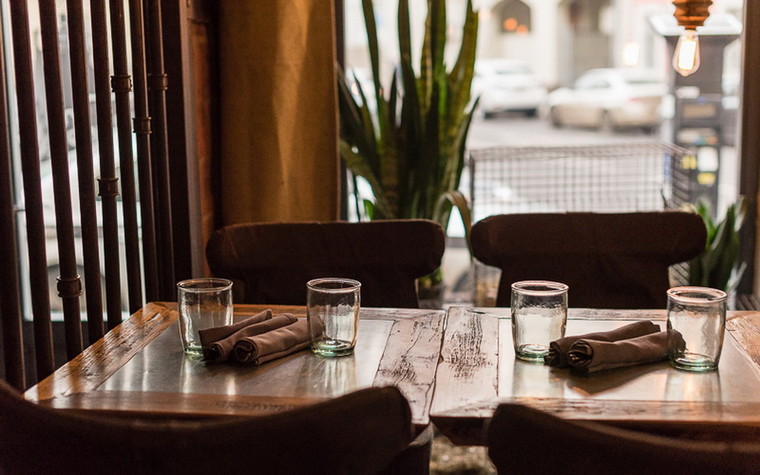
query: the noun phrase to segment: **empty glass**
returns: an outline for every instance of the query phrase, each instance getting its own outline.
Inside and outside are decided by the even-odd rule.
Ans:
[[[517,358],[529,361],[539,361],[543,362],[544,356],[548,354],[550,341],[564,337],[566,327],[568,286],[562,283],[547,281],[520,281],[512,284],[511,303],[512,330],[514,347]]]
[[[307,283],[307,317],[309,325],[311,348],[314,353],[326,356],[340,356],[352,354],[356,343],[360,306],[360,282],[351,279],[339,278],[322,278],[312,280]]]
[[[216,278],[196,278],[182,281],[177,284],[178,293],[179,327],[183,348],[186,353],[197,354],[202,353],[202,347],[198,330],[231,324],[233,319],[232,282],[226,279]]]
[[[726,293],[717,289],[702,287],[685,286],[668,289],[667,327],[669,332],[668,345],[668,354],[671,364],[678,369],[693,371],[707,371],[717,369],[722,349],[725,331],[726,313]]]

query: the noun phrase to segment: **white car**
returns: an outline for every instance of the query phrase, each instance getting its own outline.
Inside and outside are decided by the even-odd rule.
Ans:
[[[535,116],[540,106],[546,101],[547,89],[539,82],[530,69],[524,62],[512,59],[476,59],[472,89],[472,97],[479,97],[479,110],[486,118],[500,112],[521,112],[528,116]]]
[[[650,131],[658,128],[662,119],[660,107],[663,99],[668,90],[667,85],[655,71],[627,68],[603,68],[589,70],[577,79],[574,88],[560,88],[550,93],[547,101],[549,117],[554,127],[573,126],[615,130],[626,128],[639,127]]]

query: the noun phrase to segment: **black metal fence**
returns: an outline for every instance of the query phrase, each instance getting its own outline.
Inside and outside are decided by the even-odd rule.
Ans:
[[[470,195],[474,221],[495,214],[507,213],[584,211],[591,212],[621,212],[650,211],[679,207],[687,200],[690,180],[687,168],[693,159],[689,150],[667,143],[649,141],[640,142],[582,146],[538,147],[502,147],[471,150],[469,155]]]

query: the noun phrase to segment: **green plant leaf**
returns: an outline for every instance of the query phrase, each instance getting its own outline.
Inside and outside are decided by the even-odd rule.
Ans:
[[[741,196],[738,201],[727,208],[723,219],[719,222],[715,222],[712,218],[706,203],[700,201],[694,208],[702,218],[707,230],[707,237],[705,249],[702,254],[689,262],[689,284],[710,287],[728,291],[733,290],[738,283],[746,267],[744,263],[738,263],[740,244],[740,231],[743,224],[746,207],[746,200]]]
[[[452,190],[443,194],[438,201],[434,215],[434,219],[445,228],[448,223],[448,216],[453,206],[457,209],[460,215],[465,233],[465,237],[470,255],[472,259],[472,251],[470,243],[470,235],[472,224],[472,219],[471,208],[465,195],[458,190]]]
[[[378,114],[380,114],[380,118],[383,119],[380,103],[383,102],[382,89],[379,67],[379,49],[377,37],[377,28],[374,13],[374,9],[372,0],[362,0],[363,13],[365,21],[372,74],[374,84]],[[378,121],[380,124],[383,120]]]
[[[447,72],[445,60],[447,30],[446,0],[428,0],[418,72],[413,68],[410,18],[408,0],[399,0],[398,8],[399,66],[390,79],[390,89],[384,90],[380,82],[379,59],[381,45],[377,42],[372,0],[362,0],[377,106],[371,110],[361,87],[353,97],[345,84],[341,85],[341,155],[354,175],[364,177],[372,189],[374,200],[364,207],[371,219],[398,218],[417,218],[434,219],[446,227],[454,206],[466,222],[471,220],[469,205],[458,190],[465,161],[465,144],[477,100],[472,101],[470,95],[478,27],[478,15],[473,9],[471,0],[467,2],[461,42],[458,46],[458,55],[453,68]]]
[[[354,151],[352,145],[341,139],[340,146],[340,150],[341,156],[345,162],[347,167],[356,175],[360,176],[368,182],[373,191],[374,196],[376,200],[376,208],[383,214],[388,216],[390,212],[388,201],[378,178],[361,155]]]

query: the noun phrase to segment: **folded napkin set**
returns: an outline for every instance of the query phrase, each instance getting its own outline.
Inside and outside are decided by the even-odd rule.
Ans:
[[[259,365],[301,350],[308,347],[310,343],[308,320],[298,318],[288,313],[273,315],[271,310],[266,310],[232,325],[210,328],[199,331],[204,360],[216,363],[230,361],[248,365]]]
[[[659,326],[649,321],[641,321],[606,332],[600,332],[562,338],[550,343],[549,352],[544,361],[549,366],[567,368],[583,373],[590,373],[603,370],[658,361],[666,358],[668,351],[668,338],[675,338],[677,346],[684,347],[685,343],[679,332],[661,331]]]

